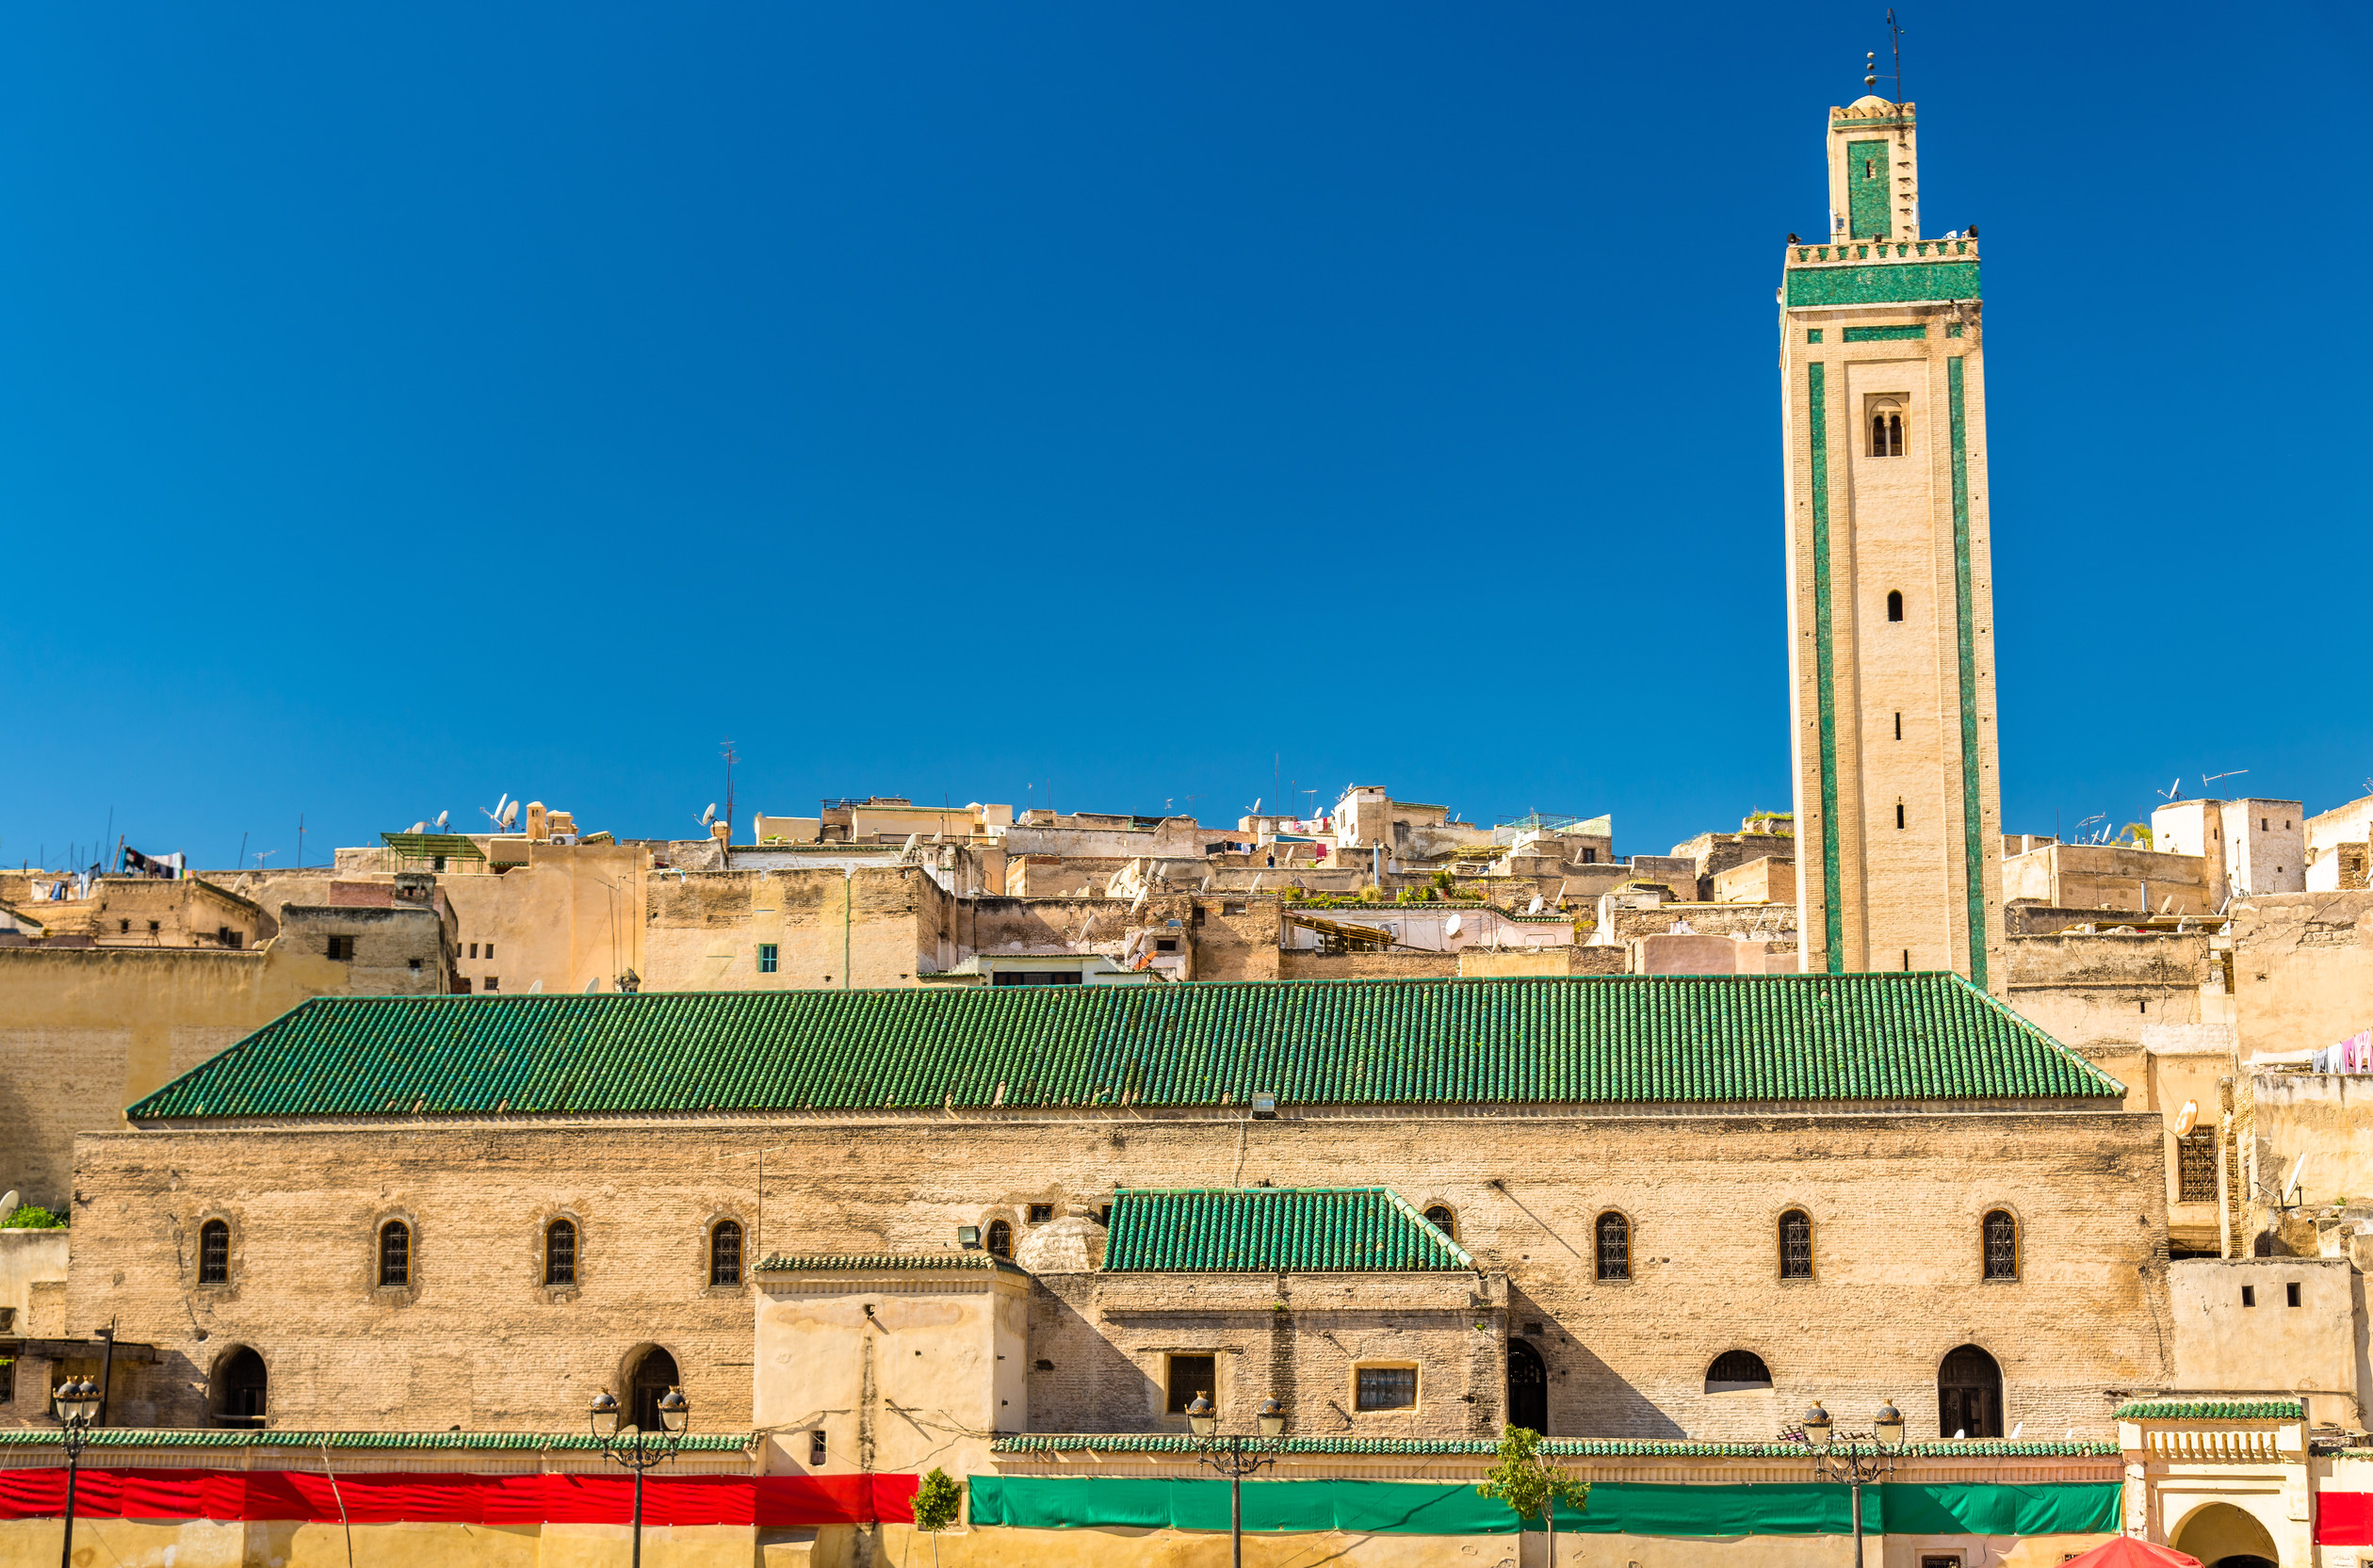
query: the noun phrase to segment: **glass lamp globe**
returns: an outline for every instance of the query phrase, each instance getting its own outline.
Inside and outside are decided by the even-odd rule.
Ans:
[[[658,1401],[658,1408],[662,1425],[669,1433],[679,1435],[686,1431],[689,1421],[689,1401],[678,1387],[672,1387]]]
[[[1190,1429],[1195,1436],[1205,1438],[1212,1436],[1216,1431],[1216,1412],[1206,1394],[1200,1392],[1186,1409]]]

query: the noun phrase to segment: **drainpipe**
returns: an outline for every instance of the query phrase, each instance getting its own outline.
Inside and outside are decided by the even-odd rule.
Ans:
[[[2219,1080],[2220,1099],[2224,1102],[2220,1114],[2217,1153],[2219,1258],[2232,1259],[2232,1213],[2230,1204],[2230,1175],[2228,1159],[2234,1116],[2231,1107],[2232,1078],[2226,1077]]]
[[[843,970],[844,991],[851,988],[849,970],[852,948],[851,928],[853,921],[853,886],[854,867],[853,864],[844,867],[844,960]]]

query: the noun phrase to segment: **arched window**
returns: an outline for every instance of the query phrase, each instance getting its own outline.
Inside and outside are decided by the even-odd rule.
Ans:
[[[741,1283],[743,1232],[738,1221],[727,1220],[719,1221],[712,1229],[709,1239],[709,1282],[712,1286],[735,1286]]]
[[[1507,1424],[1547,1435],[1547,1378],[1545,1366],[1537,1351],[1522,1339],[1510,1339],[1507,1348]]]
[[[1013,1253],[1012,1227],[1005,1220],[995,1220],[986,1227],[984,1246],[986,1251],[996,1256],[1011,1259]]]
[[[267,1413],[268,1372],[262,1357],[253,1349],[242,1346],[231,1349],[216,1364],[208,1391],[210,1412],[220,1425],[236,1427],[261,1427]]]
[[[1770,1389],[1772,1380],[1765,1363],[1752,1352],[1733,1349],[1716,1357],[1709,1367],[1705,1376],[1704,1391],[1709,1394]]]
[[[1869,456],[1876,458],[1900,457],[1904,455],[1905,422],[1903,405],[1893,397],[1875,399],[1871,404]]]
[[[409,1285],[412,1256],[412,1234],[408,1225],[399,1220],[390,1220],[382,1225],[379,1234],[378,1261],[378,1285],[382,1287]]]
[[[1982,1222],[1984,1255],[1984,1279],[1991,1281],[2016,1281],[2019,1277],[2019,1251],[2016,1220],[2007,1211],[1994,1210],[1986,1214]]]
[[[1455,1213],[1446,1205],[1438,1204],[1428,1206],[1423,1212],[1424,1218],[1446,1237],[1455,1242],[1456,1238]]]
[[[1602,1281],[1618,1281],[1631,1279],[1628,1219],[1618,1212],[1608,1211],[1599,1216],[1596,1224],[1596,1277]]]
[[[647,1347],[634,1363],[628,1374],[628,1405],[634,1424],[640,1431],[657,1432],[663,1430],[658,1403],[671,1388],[680,1386],[680,1373],[673,1354],[658,1346]]]
[[[1904,599],[1900,590],[1890,590],[1887,596],[1887,620],[1892,622],[1901,622],[1904,619]]]
[[[1947,1353],[1941,1365],[1938,1382],[1941,1437],[1979,1439],[2002,1437],[2002,1381],[1999,1366],[1990,1353],[1973,1345],[1963,1345]]]
[[[200,1285],[224,1285],[229,1283],[230,1229],[225,1220],[210,1220],[203,1224],[200,1230],[198,1281]]]
[[[1780,1275],[1784,1279],[1812,1279],[1814,1272],[1812,1224],[1808,1214],[1799,1209],[1791,1209],[1781,1216],[1779,1227]]]
[[[565,1218],[549,1222],[544,1234],[544,1284],[547,1286],[574,1286],[577,1283],[577,1245],[578,1236],[575,1222]]]

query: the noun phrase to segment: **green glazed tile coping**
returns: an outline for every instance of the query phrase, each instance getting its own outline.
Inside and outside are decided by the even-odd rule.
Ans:
[[[2248,1401],[2202,1401],[2164,1400],[2129,1402],[2116,1409],[2115,1418],[2135,1420],[2298,1420],[2305,1414],[2300,1401],[2277,1399]]]
[[[598,1451],[602,1445],[587,1432],[395,1431],[100,1428],[89,1432],[90,1447],[124,1448],[171,1447],[228,1449],[265,1448],[415,1450]],[[689,1433],[679,1443],[684,1451],[725,1452],[745,1450],[757,1436],[756,1432]],[[0,1429],[0,1448],[57,1446],[60,1434],[56,1428]]]
[[[1700,1457],[1812,1459],[1810,1447],[1798,1443],[1722,1443],[1672,1440],[1550,1438],[1540,1444],[1542,1454],[1566,1457]],[[992,1453],[1058,1455],[1076,1452],[1167,1454],[1194,1452],[1193,1440],[1185,1433],[1018,1435],[992,1442]],[[1407,1457],[1495,1456],[1498,1443],[1487,1440],[1288,1437],[1280,1449],[1285,1454]],[[2016,1442],[1978,1440],[1907,1444],[1897,1452],[1913,1458],[2111,1457],[2121,1452],[2116,1442]]]

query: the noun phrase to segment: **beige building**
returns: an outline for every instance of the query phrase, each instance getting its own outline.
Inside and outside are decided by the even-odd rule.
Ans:
[[[1952,969],[1997,992],[2003,983],[1998,805],[1982,320],[1975,237],[1924,238],[1918,228],[1915,107],[1870,97],[1830,112],[1827,137],[1832,234],[1788,247],[1780,289],[1795,800],[1803,962],[1807,972]]]

